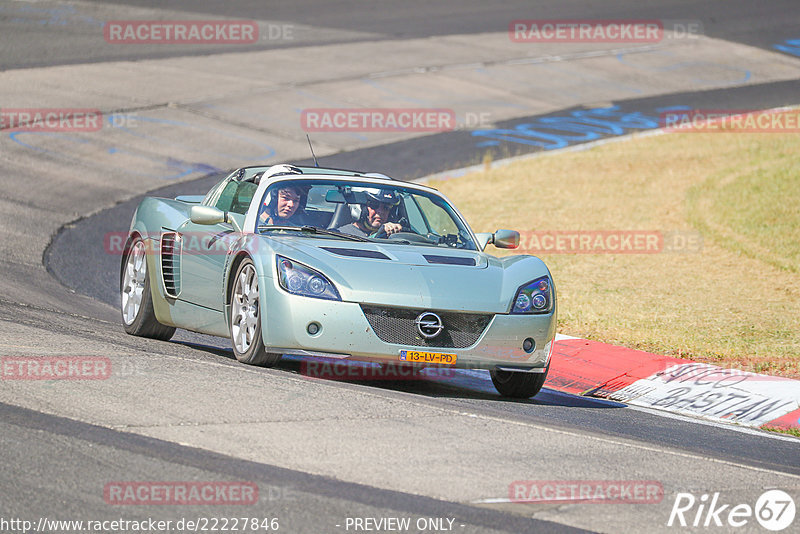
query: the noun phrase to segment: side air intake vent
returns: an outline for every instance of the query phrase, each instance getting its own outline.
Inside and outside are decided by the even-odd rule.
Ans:
[[[167,295],[176,299],[180,293],[181,283],[181,272],[180,265],[182,241],[179,235],[174,232],[162,233],[160,256],[164,288]]]

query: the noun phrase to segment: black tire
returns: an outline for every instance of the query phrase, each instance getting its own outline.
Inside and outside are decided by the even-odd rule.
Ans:
[[[530,398],[538,394],[545,382],[549,368],[549,363],[544,373],[519,372],[499,370],[490,370],[491,379],[495,387],[500,394],[505,397],[516,398]]]
[[[130,316],[126,318],[126,270],[129,259],[140,243],[144,248],[144,243],[142,239],[137,237],[129,243],[125,250],[122,261],[120,279],[121,311],[122,320],[125,331],[131,335],[167,341],[174,335],[176,328],[159,323],[154,312],[149,273],[146,268],[146,259],[144,259],[143,286],[140,279],[134,284],[141,289],[141,300],[131,322]]]
[[[267,352],[263,343],[261,327],[261,304],[257,296],[257,288],[258,280],[252,260],[245,258],[238,266],[230,293],[231,327],[231,340],[234,354],[238,362],[265,367],[274,366],[283,356],[279,353],[273,353]],[[256,282],[255,302],[251,302],[252,297],[248,297],[242,293],[241,278],[243,273],[252,273],[252,280]],[[254,329],[249,333],[245,322],[245,333],[241,333],[241,325],[244,318],[242,308],[245,304],[254,306],[255,314],[255,324],[250,326]],[[237,344],[237,336],[244,336]]]

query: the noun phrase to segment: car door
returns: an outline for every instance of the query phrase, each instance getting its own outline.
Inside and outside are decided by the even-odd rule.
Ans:
[[[178,230],[181,235],[181,283],[182,289],[179,298],[191,303],[222,312],[224,308],[225,291],[223,285],[224,272],[228,255],[241,234],[229,223],[221,223],[214,225],[199,225],[188,220]],[[241,226],[248,206],[257,186],[251,182],[240,182],[232,180],[224,188],[215,203],[215,207],[230,214]]]
[[[238,233],[229,224],[201,225],[188,221],[177,230],[181,237],[180,264],[181,290],[179,298],[188,302],[218,311],[223,311],[224,301],[222,282],[226,258],[231,243],[238,237]]]

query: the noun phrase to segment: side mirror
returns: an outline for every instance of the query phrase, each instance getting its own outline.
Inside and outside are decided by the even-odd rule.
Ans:
[[[190,213],[190,219],[194,224],[209,225],[219,224],[227,221],[226,213],[214,207],[208,206],[192,206]]]
[[[223,223],[228,223],[232,225],[237,232],[243,233],[242,229],[237,222],[229,213],[210,206],[192,206],[190,213],[190,219],[192,223],[203,225],[213,225]]]
[[[519,232],[511,230],[501,230],[496,231],[495,233],[475,233],[481,250],[482,250],[490,243],[494,244],[495,248],[514,249],[519,246],[520,238]]]
[[[500,229],[494,233],[492,241],[495,247],[506,249],[514,249],[518,248],[520,241],[520,235],[518,231]]]

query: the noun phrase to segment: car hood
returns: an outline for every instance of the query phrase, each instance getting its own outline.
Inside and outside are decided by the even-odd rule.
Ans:
[[[366,243],[312,238],[266,238],[272,240],[274,252],[318,270],[334,283],[344,301],[391,306],[503,313],[507,312],[519,286],[525,282],[550,273],[538,258],[527,256],[497,258],[481,252],[413,245]],[[272,266],[264,272],[273,273]]]

